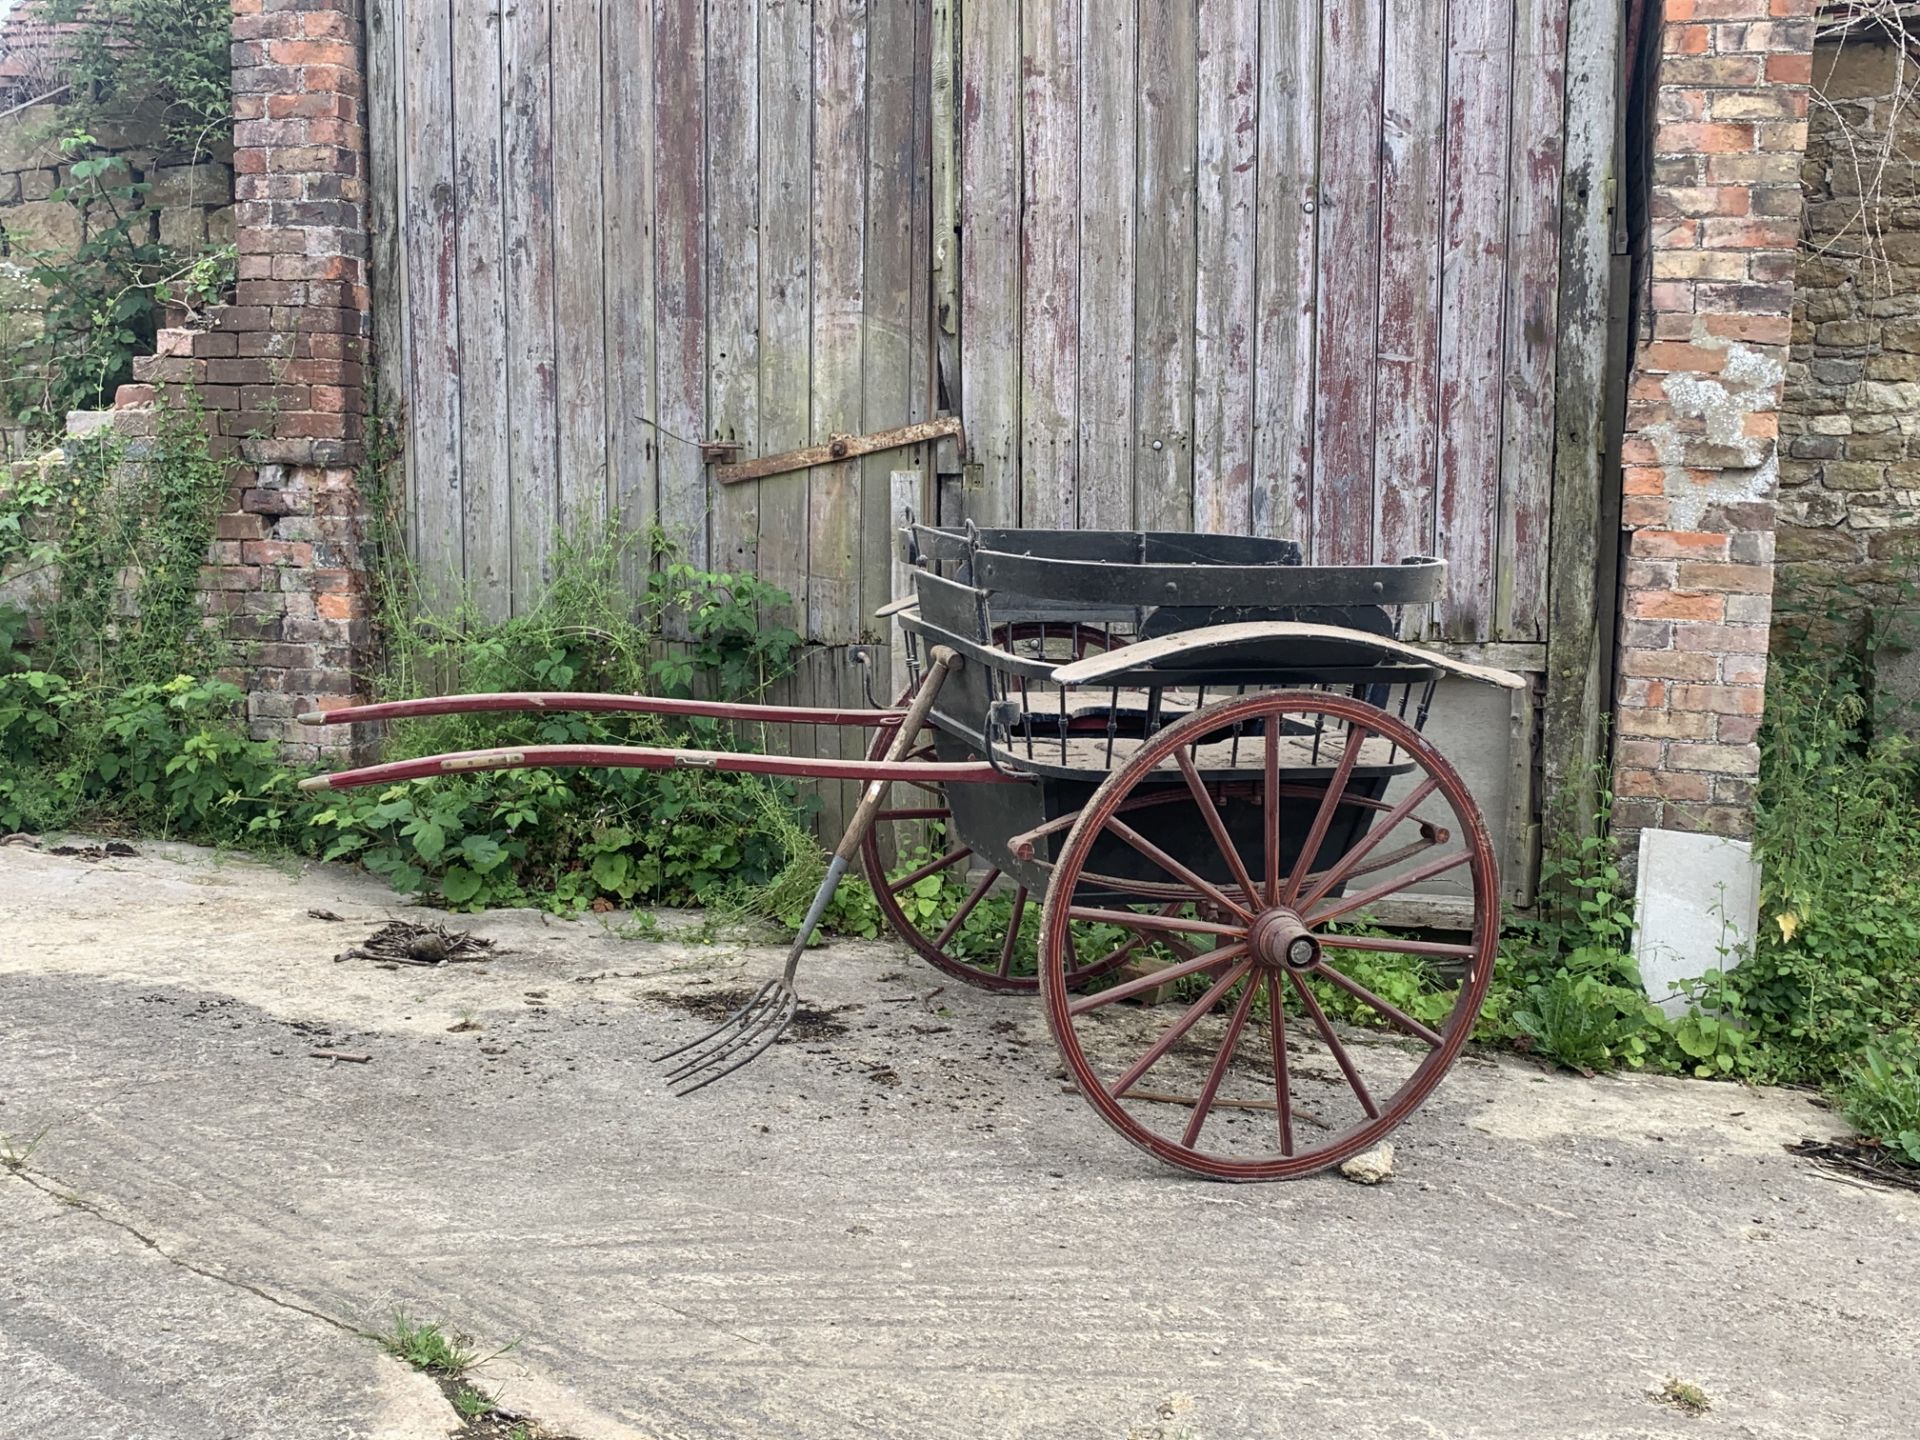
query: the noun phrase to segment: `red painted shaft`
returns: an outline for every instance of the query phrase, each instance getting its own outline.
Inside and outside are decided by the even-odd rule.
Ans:
[[[900,723],[904,710],[847,710],[700,701],[643,696],[568,692],[528,692],[444,696],[312,712],[299,716],[300,723],[315,726],[398,720],[457,714],[504,713],[630,713],[786,724],[882,728]]]
[[[886,761],[851,760],[637,747],[569,745],[486,750],[420,758],[313,777],[299,782],[305,790],[351,789],[457,773],[534,768],[604,767],[659,770],[692,768],[793,778],[932,783],[1018,783],[1020,778],[1003,773],[986,762]]]

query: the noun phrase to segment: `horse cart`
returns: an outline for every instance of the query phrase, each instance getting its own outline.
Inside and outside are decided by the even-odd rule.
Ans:
[[[862,862],[881,911],[906,944],[945,974],[992,992],[1038,993],[1070,1083],[1117,1132],[1167,1163],[1225,1181],[1297,1178],[1374,1146],[1427,1098],[1469,1038],[1492,975],[1500,925],[1496,859],[1482,817],[1460,776],[1422,733],[1445,676],[1518,689],[1524,681],[1400,642],[1402,612],[1438,598],[1446,565],[1427,557],[1373,567],[1308,566],[1292,541],[1204,534],[948,529],[910,524],[900,534],[915,590],[881,612],[902,630],[909,683],[896,705],[846,711],[579,693],[458,696],[341,709],[305,718],[324,725],[482,711],[643,713],[872,729],[865,761],[647,747],[542,746],[442,755],[316,777],[307,785],[335,789],[469,771],[552,766],[689,767],[865,782],[861,799],[780,976],[711,1032],[663,1058],[677,1087],[695,1091],[764,1052],[796,1012],[796,966],[846,870]]]

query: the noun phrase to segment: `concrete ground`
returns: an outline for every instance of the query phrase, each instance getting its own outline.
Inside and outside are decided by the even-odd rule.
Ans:
[[[508,1404],[582,1440],[634,1437],[1536,1437],[1889,1436],[1913,1433],[1920,1407],[1920,1199],[1840,1182],[1781,1152],[1782,1143],[1839,1128],[1804,1096],[1638,1077],[1582,1081],[1515,1060],[1469,1057],[1397,1138],[1396,1178],[1370,1189],[1331,1176],[1262,1189],[1212,1186],[1155,1166],[1063,1091],[1038,1006],[949,988],[891,944],[835,944],[810,958],[802,989],[846,1029],[788,1045],[692,1101],[669,1099],[646,1055],[695,1032],[685,1002],[775,970],[779,951],[619,937],[608,924],[492,914],[475,927],[513,948],[485,965],[393,970],[331,958],[403,906],[373,880],[338,869],[295,870],[144,843],[139,857],[88,861],[0,847],[0,1195],[0,1433],[45,1440],[442,1438],[457,1425],[440,1392],[362,1339],[400,1307],[512,1349],[484,1372]],[[1671,1377],[1702,1388],[1714,1408],[1694,1418],[1651,1398]],[[371,1056],[366,1065],[312,1059],[316,1047]]]

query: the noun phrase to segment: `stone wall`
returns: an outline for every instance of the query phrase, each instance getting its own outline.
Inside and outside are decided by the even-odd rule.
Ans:
[[[1815,107],[1801,176],[1807,200],[1804,243],[1798,265],[1792,353],[1782,407],[1778,547],[1779,602],[1821,625],[1830,605],[1850,617],[1841,628],[1858,628],[1871,606],[1910,597],[1920,545],[1920,108],[1920,58],[1906,56],[1883,34],[1869,31],[1823,38],[1815,52],[1814,85],[1824,103]],[[1836,594],[1839,584],[1857,595]]]
[[[152,185],[145,199],[148,218],[146,236],[186,253],[232,242],[234,232],[232,154],[229,146],[198,157],[170,150],[159,141],[161,127],[156,116],[149,125],[137,118],[112,129],[96,125],[92,132],[105,151],[127,160],[130,179]],[[58,106],[38,104],[0,121],[0,234],[4,234],[5,254],[16,258],[35,250],[71,251],[83,239],[83,219],[77,207],[48,197],[71,178],[56,140],[62,126]]]

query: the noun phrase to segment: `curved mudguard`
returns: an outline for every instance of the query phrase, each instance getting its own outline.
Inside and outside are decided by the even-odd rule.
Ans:
[[[1430,667],[1454,676],[1507,689],[1524,689],[1529,684],[1525,677],[1509,671],[1474,665],[1388,637],[1343,627],[1295,621],[1249,621],[1187,630],[1115,648],[1055,668],[1051,678],[1066,687],[1110,682],[1122,675],[1137,677],[1143,672],[1165,673],[1237,661],[1250,669],[1269,664],[1276,668],[1297,668],[1302,662],[1294,657],[1303,651],[1312,654],[1308,666],[1384,662]]]

